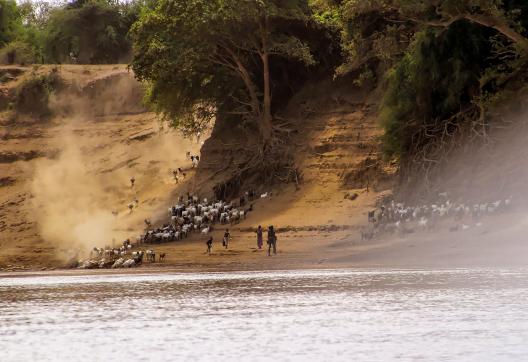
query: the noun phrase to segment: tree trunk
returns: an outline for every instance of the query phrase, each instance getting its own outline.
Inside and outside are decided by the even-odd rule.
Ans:
[[[235,63],[237,67],[237,71],[244,83],[248,92],[250,99],[251,108],[253,113],[257,116],[260,114],[260,110],[259,103],[255,86],[248,71],[242,63],[241,61],[234,51],[226,47],[225,49],[228,53]]]
[[[263,110],[260,129],[263,137],[264,144],[267,145],[271,139],[272,135],[272,124],[271,101],[270,69],[269,68],[269,38],[268,40],[269,22],[268,17],[265,15],[261,20],[260,24],[261,46],[260,55],[263,67],[263,81],[264,85],[263,90]]]
[[[256,88],[247,69],[238,61],[239,72],[248,91],[250,98],[251,107],[254,114],[256,116],[260,115],[260,110],[259,103],[257,95]]]
[[[265,54],[259,51],[259,54],[263,63],[264,83],[264,113],[261,106],[260,101],[257,95],[257,88],[252,79],[250,74],[238,56],[235,51],[226,46],[223,47],[236,67],[232,67],[241,78],[245,85],[250,99],[248,104],[251,108],[251,112],[258,123],[259,130],[261,135],[262,143],[265,149],[271,140],[272,133],[271,98],[268,52]]]
[[[266,52],[262,56],[263,67],[264,89],[263,111],[261,123],[261,129],[263,138],[266,143],[271,139],[272,131],[271,99],[270,79],[269,66],[269,56]]]

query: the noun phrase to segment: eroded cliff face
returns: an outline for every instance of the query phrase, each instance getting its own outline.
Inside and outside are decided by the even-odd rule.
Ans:
[[[396,167],[383,161],[381,140],[382,130],[377,121],[377,100],[375,94],[366,89],[358,89],[345,81],[324,80],[307,84],[290,102],[286,109],[278,114],[273,124],[276,128],[277,144],[282,153],[276,154],[277,161],[291,159],[300,183],[327,182],[345,190],[361,190],[384,191],[392,188],[394,184]],[[212,195],[214,186],[224,188],[224,193],[229,197],[235,197],[250,188],[260,192],[264,192],[275,186],[284,184],[285,179],[292,184],[296,178],[280,172],[267,181],[256,171],[243,172],[252,166],[253,154],[260,152],[258,129],[223,116],[217,120],[211,136],[202,146],[202,162],[197,173],[197,183]]]
[[[143,89],[123,65],[110,66],[14,67],[2,68],[3,79],[0,89],[5,106],[0,114],[0,268],[60,267],[79,248],[109,245],[115,240],[116,244],[141,232],[146,218],[153,218],[163,210],[173,197],[174,185],[172,170],[186,165],[186,151],[198,152],[199,146],[195,143],[184,139],[175,131],[162,127],[154,114],[147,112],[142,103]],[[28,112],[19,112],[13,104],[21,85],[29,79],[48,75],[55,71],[61,86],[49,91],[48,98],[49,113],[44,115]],[[129,186],[132,176],[136,179],[135,187]],[[129,203],[135,203],[131,213],[127,207]]]
[[[381,159],[379,135],[381,131],[376,122],[376,101],[365,91],[350,92],[347,86],[329,81],[309,84],[290,103],[287,109],[280,114],[275,124],[279,129],[284,154],[276,157],[295,161],[299,185],[297,190],[279,174],[266,181],[251,169],[252,156],[258,149],[257,131],[226,118],[217,120],[211,135],[202,145],[182,138],[175,131],[162,128],[154,115],[145,111],[141,104],[142,88],[124,66],[68,66],[57,68],[44,66],[37,68],[7,68],[8,77],[1,87],[8,96],[8,108],[1,115],[0,188],[0,266],[59,266],[76,247],[102,246],[141,233],[145,217],[160,222],[166,221],[164,211],[179,195],[189,191],[205,196],[213,196],[219,185],[224,185],[223,196],[235,198],[251,187],[258,193],[274,190],[273,208],[280,209],[281,224],[305,228],[328,224],[328,218],[343,225],[361,219],[365,210],[375,204],[379,195],[389,190],[391,185],[383,181],[390,173]],[[54,73],[58,76],[59,84],[49,95],[50,114],[41,116],[17,111],[11,106],[18,89],[28,78]],[[185,154],[189,151],[203,156],[196,174],[189,168],[187,183],[175,185],[171,171],[178,167],[190,168]],[[255,221],[278,216],[256,207]],[[352,207],[342,198],[347,194],[361,194]],[[130,213],[126,205],[138,199],[138,206]],[[134,176],[137,184],[131,188],[129,179]]]
[[[142,102],[143,94],[143,89],[140,83],[135,80],[131,72],[123,65],[88,66],[60,65],[42,65],[29,67],[8,66],[0,68],[0,111],[4,125],[8,120],[20,122],[43,121],[62,116],[74,116],[79,115],[106,116],[120,114],[133,114],[147,111]]]
[[[378,97],[373,89],[353,89],[345,82],[321,81],[306,85],[275,120],[285,158],[292,159],[298,172],[299,183],[285,183],[279,174],[271,180],[263,180],[258,172],[240,172],[251,167],[252,154],[258,149],[257,131],[226,118],[217,120],[211,135],[203,144],[183,139],[176,131],[163,127],[154,114],[147,112],[141,104],[142,88],[124,66],[68,66],[57,69],[43,66],[37,69],[14,67],[3,69],[1,91],[4,107],[0,117],[0,268],[11,270],[19,268],[60,267],[79,249],[115,244],[143,232],[145,217],[157,224],[169,221],[165,210],[180,196],[190,192],[209,198],[224,184],[224,194],[235,199],[250,188],[258,194],[272,192],[272,197],[256,201],[251,217],[234,228],[251,239],[254,225],[277,225],[292,237],[311,238],[327,248],[325,252],[342,255],[347,250],[358,258],[352,246],[359,240],[359,231],[369,227],[366,214],[397,189],[396,165],[383,160],[381,139],[383,132],[378,123]],[[490,143],[473,143],[452,153],[446,165],[429,184],[414,184],[411,194],[420,202],[426,202],[422,194],[434,201],[440,193],[448,192],[452,200],[490,200],[512,195],[518,206],[526,200],[526,144],[525,107],[501,113],[503,120],[489,128]],[[30,77],[46,75],[57,72],[59,86],[48,94],[47,107],[52,111],[45,115],[18,111],[12,105],[20,85]],[[187,172],[187,179],[177,185],[171,172],[180,166]],[[186,152],[202,155],[198,170],[191,168]],[[375,243],[385,243],[397,254],[403,252],[391,241],[381,237]],[[331,236],[343,244],[324,243],[324,238]],[[188,248],[195,241],[199,242],[199,234],[189,238]],[[172,252],[180,246],[171,244],[166,246]],[[490,239],[490,250],[495,250],[496,242]],[[137,181],[133,187],[129,184],[132,177]],[[486,221],[492,231],[492,219]],[[418,232],[416,238],[426,237]],[[371,247],[368,241],[362,247]]]

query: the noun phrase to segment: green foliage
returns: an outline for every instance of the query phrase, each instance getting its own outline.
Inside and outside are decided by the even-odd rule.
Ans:
[[[401,21],[398,12],[386,6],[385,1],[371,0],[362,1],[354,0],[344,0],[340,7],[341,42],[345,56],[345,61],[336,70],[337,75],[343,75],[367,66],[374,67],[381,63],[383,72],[392,66],[395,62],[399,60],[409,45],[415,29],[414,24]]]
[[[353,82],[355,86],[361,87],[375,79],[375,76],[371,69],[367,66],[365,66],[362,70],[358,77]]]
[[[277,0],[244,1],[232,0],[161,0],[144,8],[138,22],[134,24],[131,33],[134,44],[134,56],[132,67],[137,77],[150,83],[148,99],[152,106],[181,128],[190,129],[211,119],[210,113],[222,110],[230,113],[235,117],[257,116],[262,111],[263,77],[263,62],[265,56],[269,56],[272,64],[283,61],[308,66],[316,64],[309,45],[297,33],[302,33],[310,19],[310,11],[306,1],[298,0],[281,1]]]
[[[4,49],[4,54],[15,48],[25,55],[24,60],[30,59],[34,62],[60,63],[65,62],[100,63],[113,63],[127,60],[131,50],[131,45],[127,35],[131,26],[137,19],[144,3],[142,0],[121,3],[113,0],[84,0],[53,6],[49,2],[41,0],[36,1],[24,0],[18,4],[13,0],[0,0],[0,49],[11,43],[10,49]]]
[[[32,64],[38,61],[37,55],[35,53],[35,49],[31,45],[26,42],[22,41],[13,41],[4,46],[0,51],[0,63],[9,64]]]
[[[43,61],[41,52],[42,44],[42,32],[41,25],[46,13],[45,8],[49,8],[49,3],[29,2],[23,2],[18,5],[13,1],[5,0],[0,0],[0,9],[4,8],[4,11],[0,10],[0,28],[8,29],[4,31],[0,31],[0,53],[2,53],[0,61],[10,63],[30,63]],[[5,21],[6,17],[11,20]]]
[[[344,0],[340,6],[343,48],[348,57],[338,70],[338,74],[343,74],[362,67],[365,62],[382,61],[390,66],[402,56],[409,44],[413,34],[428,27],[432,27],[440,29],[449,27],[454,23],[461,20],[480,26],[492,29],[516,46],[519,53],[528,53],[528,41],[526,29],[528,22],[528,3],[523,0],[436,0],[432,1],[414,0]]]
[[[126,35],[134,17],[129,14],[124,18],[118,5],[111,2],[99,0],[90,0],[82,2],[76,2],[64,7],[52,10],[45,28],[44,50],[47,60],[54,62],[65,62],[76,61],[82,63],[116,63],[126,56],[130,47]]]
[[[438,30],[428,29],[418,33],[409,50],[398,64],[388,73],[388,86],[381,106],[381,118],[385,131],[385,141],[386,151],[389,156],[402,157],[415,146],[413,137],[435,121],[445,119],[467,106],[480,91],[479,79],[485,68],[483,60],[490,55],[490,47],[487,42],[488,36],[484,29],[465,23],[457,23],[444,32]]]
[[[528,56],[528,2],[520,0],[343,0],[339,5],[342,45],[346,60],[337,70],[337,75],[364,69],[367,65],[379,75],[387,71],[387,87],[381,107],[381,117],[385,132],[385,147],[388,155],[402,158],[425,147],[427,143],[441,137],[432,130],[453,126],[452,117],[462,111],[477,108],[481,112],[487,106],[504,99],[503,91],[526,67]],[[464,117],[459,117],[455,122],[463,122]]]
[[[22,22],[25,27],[31,27],[40,30],[44,29],[49,19],[50,12],[54,8],[50,2],[43,0],[26,0],[18,2],[19,10],[21,14],[22,18]]]
[[[21,25],[21,15],[19,10],[14,0],[0,0],[0,47],[1,47],[10,42],[15,40],[17,33],[20,29]]]
[[[213,104],[224,96],[235,91],[240,82],[234,77],[228,77],[227,72],[209,63],[209,55],[214,53],[214,43],[210,40],[214,34],[213,23],[210,28],[207,23],[215,17],[212,6],[214,2],[181,2],[161,1],[153,8],[144,10],[139,20],[132,28],[132,37],[134,41],[134,58],[132,66],[138,79],[151,81],[146,95],[149,105],[174,122],[192,119],[192,111],[195,104]]]
[[[336,28],[340,28],[340,14],[339,1],[331,0],[310,0],[309,5],[312,11],[312,18],[318,23],[323,25],[327,27]]]
[[[56,70],[52,70],[49,74],[43,75],[35,75],[20,84],[17,89],[13,104],[14,109],[20,114],[27,114],[36,117],[44,117],[50,115],[50,110],[48,105],[51,92],[61,86],[61,80]]]

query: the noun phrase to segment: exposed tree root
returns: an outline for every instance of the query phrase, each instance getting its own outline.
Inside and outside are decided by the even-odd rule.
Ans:
[[[421,125],[414,134],[412,138],[411,148],[408,152],[408,157],[400,163],[400,174],[403,178],[400,183],[402,190],[416,190],[415,185],[419,176],[424,193],[431,193],[433,181],[455,150],[460,150],[478,144],[488,148],[494,142],[489,135],[490,124],[487,120],[484,108],[480,104],[475,104],[463,110],[446,120],[437,120],[431,123]]]
[[[287,183],[294,182],[298,189],[302,181],[302,174],[295,164],[292,152],[288,146],[288,141],[290,137],[290,132],[276,132],[274,136],[269,144],[265,146],[261,145],[256,145],[255,147],[247,148],[243,151],[247,156],[246,161],[240,164],[228,179],[216,185],[213,189],[217,199],[231,199],[239,196],[249,189],[253,189],[257,192],[264,187],[273,185],[279,183]],[[281,137],[277,136],[282,133]]]

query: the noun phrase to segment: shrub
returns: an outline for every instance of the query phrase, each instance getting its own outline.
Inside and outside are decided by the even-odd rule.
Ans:
[[[14,41],[9,43],[4,47],[0,51],[0,64],[19,64],[23,65],[28,64],[32,64],[37,62],[37,57],[33,48],[30,44],[22,41]]]
[[[479,79],[487,65],[490,53],[490,45],[486,42],[489,35],[486,30],[466,23],[460,22],[443,31],[428,29],[417,34],[414,42],[401,60],[388,74],[388,86],[381,107],[381,118],[385,131],[385,151],[388,156],[400,158],[407,155],[420,144],[416,144],[417,140],[434,139],[435,135],[431,137],[419,137],[427,128],[441,120],[445,120],[469,105],[480,92]]]
[[[61,82],[57,69],[53,69],[49,74],[43,75],[36,75],[24,81],[18,86],[13,104],[14,108],[18,113],[30,115],[39,118],[49,116],[51,112],[48,105],[51,92],[59,87]]]

